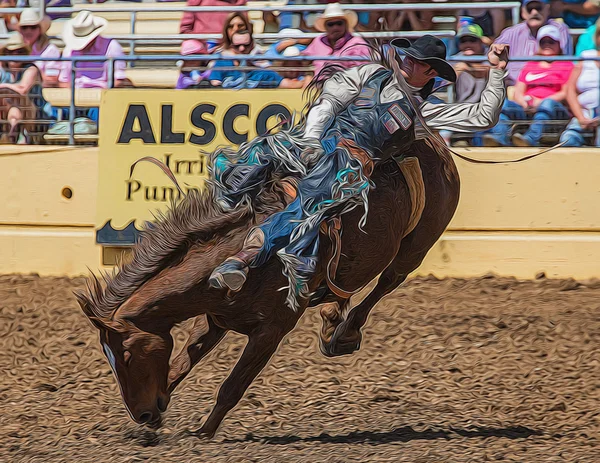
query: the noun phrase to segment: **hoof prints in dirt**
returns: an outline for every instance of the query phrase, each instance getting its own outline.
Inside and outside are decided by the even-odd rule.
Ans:
[[[245,338],[231,334],[191,375],[174,394],[161,428],[155,431],[133,424],[124,408],[113,376],[100,350],[96,332],[81,313],[71,291],[83,287],[83,279],[49,278],[9,275],[0,277],[0,456],[1,462],[78,462],[173,461],[348,462],[355,461],[458,462],[505,461],[520,462],[597,462],[600,412],[596,398],[600,381],[600,283],[545,279],[523,282],[508,278],[450,279],[414,278],[377,306],[363,333],[362,350],[348,357],[327,359],[318,352],[320,317],[316,309],[306,314],[212,440],[192,438],[186,430],[198,429],[207,415],[218,388],[239,355]],[[175,335],[178,346],[183,342],[183,329]]]

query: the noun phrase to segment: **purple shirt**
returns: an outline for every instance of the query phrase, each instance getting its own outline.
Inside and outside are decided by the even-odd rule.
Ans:
[[[525,21],[516,25],[504,29],[495,42],[499,44],[508,44],[510,47],[509,58],[526,57],[530,57],[536,55],[538,50],[538,44],[536,38]],[[569,34],[569,29],[564,23],[550,20],[545,24],[550,24],[556,26],[560,30],[561,38],[560,43],[563,55],[573,55],[573,47],[571,38]],[[509,62],[507,67],[508,71],[508,75],[506,81],[507,85],[514,85],[517,81],[519,75],[526,62]]]

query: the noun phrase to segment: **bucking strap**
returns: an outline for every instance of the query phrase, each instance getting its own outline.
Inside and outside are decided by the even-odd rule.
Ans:
[[[425,188],[419,161],[417,157],[407,157],[400,160],[396,161],[408,185],[411,201],[411,213],[407,228],[403,236],[403,238],[412,232],[420,220],[425,206],[426,199]]]

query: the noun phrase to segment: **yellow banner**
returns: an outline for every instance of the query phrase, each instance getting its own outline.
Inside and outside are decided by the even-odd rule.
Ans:
[[[301,90],[139,90],[114,89],[104,91],[100,108],[99,173],[99,187],[97,209],[97,242],[105,244],[127,244],[132,242],[135,234],[145,220],[152,220],[152,211],[164,210],[172,197],[178,195],[177,189],[156,165],[144,162],[137,164],[130,178],[131,166],[142,157],[151,156],[163,162],[170,167],[183,189],[201,188],[207,172],[207,154],[222,145],[237,145],[264,133],[278,122],[278,115],[286,117],[303,107]]]

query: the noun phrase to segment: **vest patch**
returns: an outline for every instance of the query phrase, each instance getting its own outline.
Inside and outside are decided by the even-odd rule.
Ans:
[[[395,133],[396,131],[400,129],[400,126],[392,116],[387,112],[381,117],[381,121],[388,132],[391,134]]]
[[[394,118],[400,124],[404,130],[408,129],[412,125],[412,121],[411,119],[398,104],[394,104],[387,110]]]

